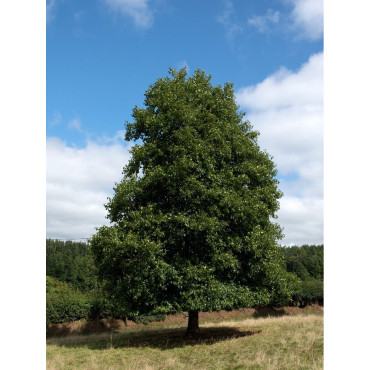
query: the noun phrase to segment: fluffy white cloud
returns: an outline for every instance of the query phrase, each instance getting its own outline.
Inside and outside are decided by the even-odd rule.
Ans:
[[[280,187],[285,195],[281,202],[281,208],[278,214],[280,223],[284,228],[285,238],[282,243],[287,244],[322,243],[323,238],[323,54],[319,53],[311,56],[308,61],[298,71],[294,72],[283,68],[260,83],[256,85],[243,88],[237,91],[236,96],[238,104],[247,111],[247,117],[251,122],[255,129],[261,132],[259,142],[261,147],[271,154],[277,166],[281,183]]]
[[[262,82],[254,86],[249,86],[238,91],[238,101],[243,107],[250,108],[257,110],[261,109],[266,110],[266,108],[271,109],[300,106],[314,107],[322,105],[323,97],[323,55],[321,53],[311,56],[308,62],[303,65],[299,71],[295,73],[282,67],[279,71],[268,77]]]
[[[132,18],[136,26],[140,28],[148,28],[152,25],[153,21],[153,14],[152,10],[148,7],[149,0],[104,0],[107,4],[109,6],[115,11],[120,13],[124,16],[128,16]]]
[[[311,40],[317,40],[321,38],[323,33],[323,0],[288,0],[293,6],[293,10],[291,15],[295,26],[301,32],[300,36],[307,38]]]
[[[58,138],[47,138],[46,158],[47,224],[47,238],[78,239],[91,237],[94,232],[94,228],[110,222],[105,218],[106,212],[104,206],[108,197],[113,194],[113,185],[121,180],[123,166],[127,164],[130,156],[129,147],[124,147],[117,140],[112,139],[110,145],[92,142],[88,142],[85,148],[74,148],[68,146]]]
[[[281,201],[281,210],[279,214],[279,223],[285,227],[284,231],[285,237],[282,244],[291,245],[316,244],[323,244],[323,229],[322,220],[323,204],[322,199],[316,198],[304,198],[284,196]]]

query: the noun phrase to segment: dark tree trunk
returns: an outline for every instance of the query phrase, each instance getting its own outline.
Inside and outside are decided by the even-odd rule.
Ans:
[[[193,337],[198,335],[199,333],[199,312],[197,311],[189,311],[188,324],[186,335],[186,337]]]

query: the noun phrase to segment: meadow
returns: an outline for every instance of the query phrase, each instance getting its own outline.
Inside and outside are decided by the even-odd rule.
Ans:
[[[280,309],[272,316],[268,314],[252,315],[232,314],[201,316],[200,325],[202,331],[198,339],[184,339],[186,318],[177,316],[177,320],[167,320],[146,325],[139,324],[108,331],[85,334],[56,335],[47,337],[47,369],[135,369],[139,370],[150,369],[292,369],[323,369],[323,312],[304,310],[300,310],[300,314],[291,314]]]

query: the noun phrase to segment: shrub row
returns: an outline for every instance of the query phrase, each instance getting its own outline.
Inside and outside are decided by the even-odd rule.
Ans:
[[[92,320],[111,316],[112,308],[107,300],[99,296],[97,291],[90,293],[82,293],[69,284],[47,276],[46,281],[46,318],[47,324],[68,322],[83,319]]]
[[[90,293],[84,293],[75,289],[68,284],[47,276],[46,285],[46,318],[47,324],[52,324],[68,322],[84,319],[89,320],[94,320],[112,317],[118,318],[120,316],[116,314],[114,304],[97,291]],[[299,281],[292,296],[291,305],[304,306],[315,303],[319,304],[323,304],[323,281],[314,279]],[[162,314],[156,315],[148,315],[129,317],[132,321],[139,322],[146,324],[152,321],[159,321],[166,317]]]
[[[58,294],[47,294],[46,303],[46,318],[47,324],[62,323],[84,319],[89,320],[95,320],[112,316],[112,308],[108,300],[101,298],[74,292],[76,293],[66,295]]]
[[[318,304],[323,305],[324,296],[323,285],[323,281],[314,279],[307,280],[301,281],[296,292],[292,295],[292,299],[293,305],[301,306],[305,306],[309,304]]]
[[[94,291],[91,293],[84,293],[74,289],[71,285],[53,278],[47,276],[46,281],[46,319],[47,325],[75,321],[83,319],[90,320],[95,320],[112,317],[125,319],[118,315],[112,302],[106,298],[98,291]],[[162,314],[151,315],[139,315],[128,318],[134,321],[146,324],[152,321],[157,321],[164,320],[166,316]]]
[[[70,292],[68,294],[57,292],[59,293],[48,293],[46,301],[46,313],[47,325],[74,321],[83,319],[90,320],[95,320],[112,317],[116,317],[114,307],[110,301],[105,298],[100,297],[96,295],[89,295],[78,292]],[[312,280],[310,281],[304,281],[300,283],[300,288],[292,295],[292,304],[298,306],[305,306],[309,304],[323,304],[323,281]],[[152,321],[159,321],[165,319],[165,315],[148,315],[129,317],[133,321],[146,324]]]
[[[112,317],[125,319],[123,317],[118,317],[114,313],[114,307],[107,299],[95,297],[73,295],[65,296],[47,295],[46,306],[46,313],[47,325],[75,321],[83,319],[90,320],[95,320]],[[161,321],[165,319],[166,315],[162,314],[156,315],[144,315],[131,317],[127,317],[136,322],[146,324],[152,321]]]

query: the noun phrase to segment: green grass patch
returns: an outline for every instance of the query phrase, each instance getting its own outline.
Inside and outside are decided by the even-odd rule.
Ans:
[[[319,315],[305,315],[303,316],[289,316],[258,318],[249,318],[245,320],[231,320],[220,322],[209,322],[201,325],[201,333],[198,339],[184,339],[185,328],[177,325],[160,325],[128,328],[119,332],[49,338],[47,342],[47,369],[201,369],[321,369],[323,365],[323,317]]]

